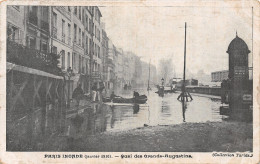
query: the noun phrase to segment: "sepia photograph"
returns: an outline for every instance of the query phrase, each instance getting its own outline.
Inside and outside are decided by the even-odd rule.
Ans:
[[[163,158],[168,158],[167,152],[211,153],[213,157],[240,156],[234,153],[249,153],[239,155],[250,158],[254,149],[254,129],[255,123],[254,112],[259,109],[255,108],[256,88],[260,84],[252,82],[260,75],[252,70],[260,64],[254,55],[259,56],[259,16],[259,5],[247,4],[243,2],[223,1],[201,5],[189,2],[179,5],[180,1],[173,4],[166,1],[145,4],[125,2],[101,3],[95,5],[85,4],[74,5],[72,1],[65,6],[49,4],[7,4],[5,8],[5,37],[0,37],[5,43],[5,57],[1,57],[5,64],[5,129],[6,129],[4,151],[9,152],[50,152],[49,154],[63,152],[164,152]],[[118,153],[119,158],[137,158],[132,154],[123,155]],[[118,158],[108,154],[107,158]],[[183,155],[185,159],[191,155]]]

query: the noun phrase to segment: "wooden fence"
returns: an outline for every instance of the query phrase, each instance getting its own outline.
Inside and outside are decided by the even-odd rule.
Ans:
[[[63,124],[65,116],[65,106],[66,94],[65,85],[63,77],[58,76],[34,69],[9,63],[7,61],[7,72],[6,76],[7,80],[6,100],[6,127],[7,131],[6,148],[7,151],[31,151],[36,145],[38,148],[45,137],[57,133],[62,133],[63,129]]]

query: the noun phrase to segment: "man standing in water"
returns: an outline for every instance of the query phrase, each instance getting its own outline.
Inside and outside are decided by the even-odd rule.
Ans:
[[[79,83],[77,87],[78,88],[75,88],[74,92],[73,90],[72,98],[76,100],[77,104],[76,105],[78,109],[80,101],[80,100],[83,96],[84,92],[83,94],[83,91],[81,87],[81,84]]]
[[[92,87],[92,101],[95,102],[96,101],[97,91],[97,82],[95,82]]]

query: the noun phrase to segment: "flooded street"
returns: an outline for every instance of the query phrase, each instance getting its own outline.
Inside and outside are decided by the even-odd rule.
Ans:
[[[108,103],[102,104],[92,104],[90,108],[80,111],[77,116],[72,116],[66,120],[67,128],[68,129],[67,134],[69,135],[73,134],[73,131],[82,132],[86,135],[93,135],[100,132],[109,131],[111,132],[116,131],[122,131],[129,130],[146,126],[169,125],[180,124],[184,122],[199,123],[210,121],[211,122],[221,122],[223,117],[219,113],[219,108],[221,104],[220,100],[207,97],[193,96],[194,100],[186,103],[187,108],[183,110],[181,102],[177,100],[179,93],[175,93],[167,94],[163,97],[159,97],[156,93],[150,92],[148,96],[148,100],[146,104],[135,105],[133,104],[113,104],[105,105]],[[127,97],[132,97],[132,92],[127,94],[122,94],[122,96]]]
[[[66,123],[67,130],[65,136],[55,137],[50,140],[53,144],[46,147],[48,149],[62,151],[111,152],[138,152],[143,151],[148,152],[152,151],[167,152],[181,151],[194,152],[203,152],[216,150],[221,151],[237,150],[238,151],[251,151],[252,141],[252,124],[244,123],[236,123],[222,120],[227,117],[219,114],[219,110],[221,103],[217,97],[206,95],[193,94],[193,101],[186,103],[186,108],[182,109],[182,103],[177,100],[179,93],[168,94],[163,97],[159,97],[156,93],[149,92],[147,104],[142,104],[138,105],[128,104],[91,104],[92,107],[79,111],[78,114],[72,116],[66,119]],[[131,93],[121,94],[119,96],[132,97]],[[237,138],[231,137],[230,133],[239,135]]]
[[[88,141],[89,137],[99,137],[104,134],[109,135],[117,135],[118,133],[122,134],[137,130],[148,129],[152,127],[173,126],[185,126],[185,124],[190,123],[189,125],[196,125],[196,123],[213,123],[217,122],[222,124],[222,121],[225,116],[220,115],[219,110],[221,103],[218,97],[197,94],[193,95],[193,101],[185,103],[183,108],[182,103],[176,99],[180,93],[173,93],[165,94],[164,97],[159,97],[154,91],[150,91],[149,93],[138,90],[139,93],[147,95],[148,99],[146,104],[124,104],[102,103],[95,103],[85,102],[89,105],[81,106],[79,110],[71,110],[66,112],[65,117],[59,117],[59,112],[51,106],[45,110],[40,109],[29,115],[22,118],[16,124],[16,122],[8,124],[11,130],[9,131],[7,136],[9,140],[6,147],[10,150],[23,150],[27,151],[34,150],[50,150],[54,149],[65,150],[71,150],[76,146],[75,150],[78,150],[77,146],[81,143],[75,143],[75,140],[80,140],[83,142],[94,142],[93,139]],[[124,97],[133,97],[133,91],[128,91],[117,95]],[[53,143],[58,145],[57,148],[53,148],[47,143]],[[58,144],[62,139],[62,144]],[[106,144],[110,144],[109,140]]]

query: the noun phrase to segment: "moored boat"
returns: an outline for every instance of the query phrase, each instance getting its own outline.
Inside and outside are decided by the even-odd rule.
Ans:
[[[139,96],[135,98],[125,98],[118,96],[114,97],[112,101],[114,103],[133,103],[142,104],[146,103],[147,99],[147,96],[146,95],[143,95]],[[103,102],[111,102],[111,99],[107,97],[103,99]]]

